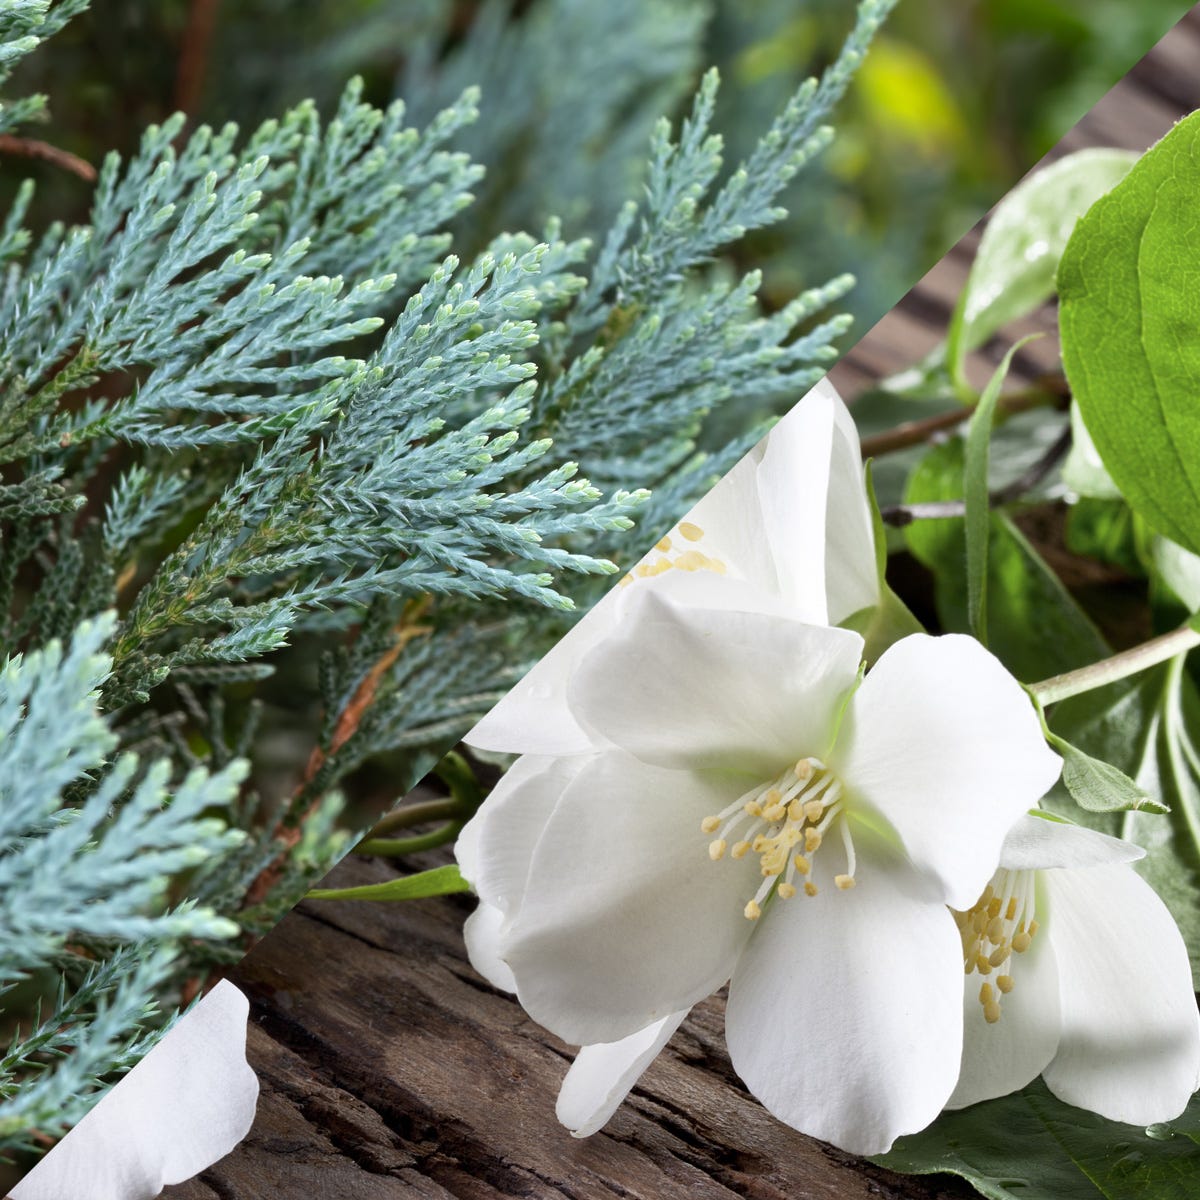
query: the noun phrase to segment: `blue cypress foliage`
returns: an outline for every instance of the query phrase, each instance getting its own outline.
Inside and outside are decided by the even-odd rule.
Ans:
[[[764,316],[755,271],[735,278],[718,257],[747,232],[779,220],[782,191],[830,140],[827,117],[893,0],[864,0],[841,58],[793,97],[747,160],[726,174],[720,139],[710,131],[719,80],[707,73],[679,130],[652,117],[681,99],[694,66],[703,9],[673,0],[605,5],[539,0],[522,19],[491,3],[439,75],[437,106],[412,124],[402,102],[377,110],[352,81],[328,122],[307,102],[243,136],[235,126],[186,130],[182,116],[146,130],[136,154],[104,160],[86,226],[37,228],[31,186],[22,187],[0,230],[0,647],[7,658],[0,680],[0,1000],[18,1028],[0,1062],[0,1151],[29,1148],[29,1130],[68,1127],[145,1050],[181,997],[181,984],[235,959],[341,855],[351,835],[343,791],[352,772],[385,761],[398,798],[603,591],[605,581],[711,485],[764,431],[744,428],[715,454],[698,451],[710,415],[748,394],[781,412],[825,372],[848,320],[829,311],[852,283],[841,276]],[[84,7],[84,0],[0,0],[0,88],[20,59]],[[485,233],[472,195],[483,187],[489,214],[544,213],[541,235]],[[288,740],[309,764],[299,785],[262,765],[267,735]],[[609,226],[598,242],[565,237],[555,209]],[[42,113],[43,98],[0,106],[0,133]],[[641,199],[629,193],[630,144],[650,138]],[[596,50],[578,79],[567,67],[582,38]],[[522,141],[533,115],[542,114],[540,138]]]

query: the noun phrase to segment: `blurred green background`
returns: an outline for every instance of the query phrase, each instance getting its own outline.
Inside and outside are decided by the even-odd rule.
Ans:
[[[51,97],[52,122],[34,133],[97,164],[108,148],[129,152],[144,126],[182,106],[199,120],[251,126],[310,95],[329,113],[347,76],[363,74],[368,98],[380,103],[404,95],[415,118],[424,119],[470,82],[483,84],[482,117],[465,148],[489,164],[489,176],[458,234],[470,245],[506,227],[539,228],[551,211],[565,216],[567,234],[602,231],[622,199],[633,193],[655,114],[681,114],[702,67],[716,63],[724,79],[718,120],[733,161],[745,154],[801,79],[830,60],[853,19],[851,0],[608,0],[603,4],[548,0],[502,5],[466,0],[165,0],[157,3],[95,0],[91,9],[28,61],[7,91],[43,91]],[[789,198],[790,219],[738,248],[739,266],[763,266],[768,306],[848,269],[860,280],[848,303],[859,336],[1190,7],[1179,0],[901,0],[838,113],[838,139],[817,170],[803,173]],[[0,202],[26,173],[39,179],[38,218],[84,219],[89,186],[53,166],[0,156]]]

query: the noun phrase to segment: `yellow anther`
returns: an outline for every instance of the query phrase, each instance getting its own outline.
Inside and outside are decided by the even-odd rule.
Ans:
[[[805,849],[807,853],[812,853],[820,847],[822,840],[822,836],[816,829],[810,828],[805,830]]]
[[[783,820],[786,815],[786,808],[781,804],[775,804],[764,809],[762,814],[765,819],[770,822],[778,822]]]
[[[802,855],[797,854],[794,859],[795,866],[798,872],[804,875],[808,874],[811,868],[809,860]]]
[[[1028,934],[1031,939],[1035,936],[1038,931],[1039,927],[1037,920],[1033,920],[1029,923],[1028,930]]]
[[[1000,1020],[1001,1012],[998,1001],[994,1000],[984,1005],[984,1014],[986,1022],[990,1024],[995,1024]]]
[[[726,852],[727,844],[725,839],[717,839],[710,843],[708,848],[710,859],[715,862],[722,858]]]
[[[655,548],[662,553],[666,553],[670,551],[672,547],[672,543],[669,536],[665,536],[657,542]]]
[[[965,958],[964,963],[964,973],[967,975],[971,974],[974,969],[974,961],[970,958]]]
[[[794,766],[793,771],[797,779],[801,781],[805,781],[811,777],[813,773],[813,767],[811,762],[807,759],[800,759]]]
[[[995,897],[989,901],[987,908],[987,915],[989,919],[999,916],[1001,909],[1001,899]]]
[[[794,885],[787,883],[783,883],[779,885],[777,890],[780,897],[784,899],[790,899],[796,895],[796,889]]]
[[[854,877],[846,874],[840,874],[835,876],[834,882],[838,889],[843,890],[848,890],[854,887],[856,882]]]
[[[720,816],[706,816],[701,823],[701,832],[707,834],[715,832],[719,827],[721,823]]]
[[[996,944],[1000,943],[1003,938],[1004,930],[1004,922],[998,915],[989,921],[986,929],[986,933],[988,940]]]
[[[981,974],[986,976],[992,972],[992,965],[988,959],[981,954],[977,954],[975,961],[975,968]]]
[[[1029,948],[1032,939],[1030,934],[1022,931],[1015,934],[1012,940],[1012,949],[1017,953],[1023,953]]]
[[[981,986],[979,994],[979,999],[980,1003],[985,1005],[992,1002],[995,998],[992,984],[989,982],[984,982]]]
[[[812,897],[818,895],[818,887],[810,880],[805,882],[804,886],[804,890],[807,896]]]
[[[990,882],[985,887],[984,891],[980,899],[977,903],[977,906],[986,906],[995,894],[993,886]]]
[[[1010,898],[1005,915],[1006,920],[1011,921],[1015,918],[1017,910],[1017,900],[1015,896]]]
[[[1010,952],[1010,948],[1006,942],[1003,943],[988,956],[990,964],[994,967],[1000,966],[1009,956]]]
[[[978,934],[982,934],[986,926],[987,920],[985,912],[979,909],[972,911],[971,923],[973,931]]]
[[[753,839],[752,848],[755,853],[761,853],[763,850],[767,840],[764,836],[760,834]]]
[[[803,802],[798,798],[791,801],[788,807],[788,817],[790,821],[800,824],[804,822],[804,813]]]
[[[685,571],[693,571],[707,569],[713,567],[713,560],[698,550],[688,550],[678,556],[674,561],[674,566]]]
[[[746,841],[739,841],[734,844],[731,851],[731,856],[735,859],[742,859],[750,849],[750,843]]]
[[[1009,975],[999,975],[996,979],[997,986],[1002,993],[1006,994],[1012,991],[1014,984],[1013,978]]]
[[[819,820],[824,810],[824,806],[820,800],[815,799],[805,802],[804,808],[805,815],[809,821],[814,822]]]
[[[758,903],[752,899],[746,905],[744,909],[744,916],[750,920],[757,920],[761,915],[761,909]]]
[[[679,534],[685,539],[689,541],[696,542],[703,538],[704,534],[702,529],[693,523],[684,521],[679,524],[678,529]]]
[[[748,801],[744,806],[744,812],[751,816],[756,817],[762,815],[762,809],[761,805],[754,801]]]

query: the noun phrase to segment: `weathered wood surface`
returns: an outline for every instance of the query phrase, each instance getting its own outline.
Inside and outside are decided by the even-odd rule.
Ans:
[[[168,1200],[404,1200],[417,1197],[492,1200],[497,1197],[572,1198],[815,1200],[960,1200],[975,1193],[954,1177],[920,1179],[894,1176],[796,1133],[774,1120],[750,1097],[731,1070],[722,1035],[723,1001],[717,996],[697,1008],[606,1129],[591,1139],[576,1142],[554,1120],[552,1105],[571,1051],[529,1020],[514,1000],[488,988],[467,963],[460,929],[472,901],[452,897],[406,904],[301,904],[231,975],[253,1001],[248,1055],[263,1084],[258,1117],[250,1135],[233,1154],[192,1182],[166,1190]],[[1199,8],[1067,135],[1055,156],[1090,144],[1145,149],[1200,100],[1200,18]],[[970,232],[839,364],[832,377],[850,398],[882,376],[917,360],[941,339],[979,238]],[[330,878],[335,886],[381,881],[396,872],[387,862],[357,859],[344,862]],[[1024,348],[1016,361],[1016,378],[1031,381],[1056,363],[1050,340]],[[972,368],[983,379],[1000,351],[985,346]],[[1045,312],[1027,322],[1029,330],[1049,327]]]
[[[775,1122],[732,1074],[723,1042],[722,1002],[715,998],[699,1006],[602,1135],[575,1141],[553,1118],[553,1101],[571,1051],[531,1021],[514,1001],[485,985],[464,960],[460,927],[473,902],[455,897],[405,905],[304,903],[246,960],[235,976],[254,1002],[250,1055],[264,1084],[256,1129],[234,1155],[190,1184],[167,1191],[174,1200],[248,1200],[259,1197],[358,1198],[370,1200],[428,1197],[492,1200],[497,1197],[643,1197],[649,1200],[777,1200],[888,1197],[956,1198],[971,1194],[961,1186],[928,1186],[871,1168]],[[393,870],[379,861],[355,860],[338,868],[337,881],[346,885],[385,880]]]

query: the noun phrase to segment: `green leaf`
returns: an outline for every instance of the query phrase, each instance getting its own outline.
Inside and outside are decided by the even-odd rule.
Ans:
[[[969,627],[982,644],[987,645],[986,588],[988,539],[991,526],[989,498],[989,452],[995,409],[1014,356],[1021,347],[1038,335],[1031,335],[1014,344],[1007,352],[986,386],[971,418],[966,438],[964,461],[964,480],[966,559]]]
[[[1148,852],[1134,867],[1156,889],[1179,926],[1192,959],[1194,980],[1200,988],[1200,696],[1179,658],[1126,680],[1061,701],[1050,711],[1049,722],[1052,731],[1088,755],[1099,757],[1132,779],[1139,788],[1171,809],[1168,815],[1158,815],[1145,807],[1124,812],[1090,812],[1080,809],[1061,784],[1043,802],[1045,806],[1089,827],[1135,842]]]
[[[1057,264],[1076,222],[1099,197],[1123,179],[1137,158],[1133,153],[1111,149],[1087,149],[1068,156],[1031,176],[999,202],[984,232],[949,330],[947,356],[953,377],[961,382],[964,358],[1010,321],[1034,310],[1052,295]]]
[[[1194,399],[1200,390],[1200,224],[1194,215],[1200,186],[1200,112],[1186,118],[1140,159],[1124,180],[1080,219],[1063,255],[1058,274],[1063,362],[1074,396],[1108,473],[1127,500],[1155,529],[1194,552],[1200,552],[1200,412]]]
[[[339,900],[394,901],[418,899],[470,891],[470,886],[462,876],[457,865],[447,865],[393,880],[386,883],[338,889],[313,889],[306,894],[306,899]]]
[[[1031,680],[1076,669],[1107,656],[1110,652],[1099,633],[1046,564],[1004,512],[990,513],[987,619],[989,647],[1017,678]],[[944,631],[970,632],[965,572],[965,535],[963,518],[917,521],[903,529],[911,552],[933,572],[937,611]],[[962,498],[964,442],[956,437],[930,450],[912,475],[906,495],[908,504]]]
[[[1189,1200],[1200,1187],[1200,1097],[1194,1097],[1183,1115],[1172,1122],[1144,1129],[1114,1122],[1058,1101],[1039,1079],[1020,1092],[942,1115],[922,1133],[901,1139],[889,1153],[872,1160],[892,1170],[912,1174],[948,1172],[964,1177],[989,1200]]]
[[[1111,812],[1143,809],[1149,812],[1161,814],[1169,811],[1167,807],[1151,797],[1132,779],[1119,769],[1106,762],[1089,755],[1057,735],[1051,734],[1047,741],[1063,756],[1062,783],[1080,808],[1094,812]]]

